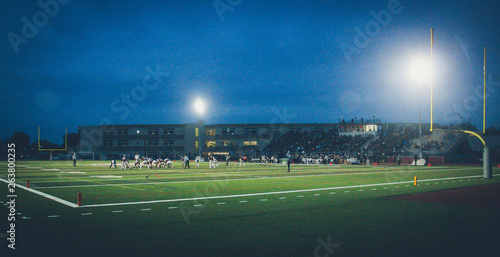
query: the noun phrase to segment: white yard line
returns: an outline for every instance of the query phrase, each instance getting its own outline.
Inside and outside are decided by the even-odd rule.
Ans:
[[[31,188],[26,188],[26,187],[16,183],[16,188],[20,188],[25,190],[36,194],[49,199],[65,205],[73,208],[79,207],[75,204],[57,197],[35,190]],[[7,183],[9,183],[7,180],[0,178],[0,181]]]
[[[414,183],[414,179],[409,181],[393,182],[386,183],[368,184],[362,185],[342,186],[338,187],[318,188],[311,189],[291,190],[285,191],[265,192],[259,193],[239,194],[233,195],[211,196],[204,197],[184,198],[177,199],[157,200],[146,201],[114,203],[102,204],[85,205],[77,207],[78,208],[101,207],[112,206],[135,205],[142,204],[163,203],[170,202],[191,201],[213,199],[222,199],[243,197],[247,197],[269,195],[284,194],[306,192],[320,191],[342,189],[347,189],[367,187],[389,185],[395,185],[409,183]],[[426,179],[418,180],[421,182],[432,181],[445,180],[482,177],[484,175],[478,175],[474,176],[454,177],[446,178]],[[500,174],[495,174],[492,176],[499,176]]]

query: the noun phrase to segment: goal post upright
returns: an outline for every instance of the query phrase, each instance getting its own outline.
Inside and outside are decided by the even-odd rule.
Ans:
[[[430,60],[431,64],[430,75],[430,82],[431,92],[430,96],[431,100],[430,113],[430,130],[432,133],[433,129],[433,29],[432,27],[430,31],[431,33],[431,55]]]
[[[483,81],[484,85],[483,102],[483,134],[485,133],[486,125],[486,47],[484,47],[484,54],[483,73]]]
[[[466,130],[453,130],[433,129],[433,75],[434,71],[433,58],[433,47],[434,43],[433,28],[430,29],[431,39],[431,58],[430,63],[431,67],[430,76],[430,86],[431,90],[430,99],[431,104],[430,109],[430,131],[438,131],[456,133],[463,133],[473,135],[477,137],[481,141],[483,145],[483,178],[492,178],[492,169],[490,159],[490,151],[485,141],[480,134],[485,134],[486,126],[486,47],[484,47],[483,80],[484,87],[483,98],[483,128],[482,132],[477,132]]]

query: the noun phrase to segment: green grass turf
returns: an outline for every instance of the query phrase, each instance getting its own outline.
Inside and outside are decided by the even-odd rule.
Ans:
[[[6,248],[6,242],[1,238],[0,249],[16,256],[36,255],[42,256],[314,256],[316,248],[318,256],[437,256],[441,255],[470,256],[496,250],[500,232],[499,210],[385,199],[385,196],[408,194],[494,183],[498,183],[498,177],[483,179],[479,177],[419,182],[415,187],[413,183],[387,184],[404,181],[412,181],[415,175],[419,180],[482,175],[482,169],[477,167],[346,166],[292,165],[292,172],[287,174],[285,165],[263,166],[251,164],[241,168],[234,162],[228,168],[221,162],[218,169],[209,169],[204,162],[199,169],[193,163],[190,170],[183,170],[177,161],[173,169],[151,169],[109,170],[106,162],[92,161],[78,162],[77,168],[67,161],[41,162],[21,162],[16,163],[16,182],[24,186],[28,178],[32,188],[74,203],[78,192],[83,194],[83,205],[165,200],[198,197],[202,199],[157,203],[96,207],[72,208],[23,190],[17,189],[16,250],[12,251]],[[384,185],[213,199],[208,197],[363,185],[380,184]],[[331,254],[320,246],[328,237],[336,246]],[[0,201],[7,202],[7,184],[0,182]],[[7,208],[2,208],[0,214],[2,228],[7,228]],[[7,178],[6,163],[0,163],[0,178]],[[123,176],[121,178],[95,178],[101,175]],[[494,168],[494,175],[500,171]],[[83,173],[64,173],[75,171]]]

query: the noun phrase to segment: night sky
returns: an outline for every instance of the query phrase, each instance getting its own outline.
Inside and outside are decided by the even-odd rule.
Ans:
[[[481,129],[482,123],[482,95],[483,47],[487,48],[488,99],[487,126],[500,126],[500,75],[500,7],[498,1],[353,0],[349,1],[322,0],[286,1],[252,0],[112,1],[40,0],[47,6],[40,6],[37,1],[9,0],[0,2],[1,36],[0,83],[2,88],[0,138],[6,139],[16,131],[26,132],[36,142],[37,126],[41,126],[44,138],[61,144],[65,126],[72,133],[77,133],[77,125],[122,124],[178,124],[196,122],[198,118],[192,107],[195,98],[202,97],[207,103],[207,112],[202,117],[208,124],[223,123],[335,123],[342,119],[379,117],[383,122],[418,122],[418,98],[421,91],[423,122],[430,121],[430,82],[418,84],[409,77],[409,62],[417,55],[430,60],[430,28],[434,28],[435,122],[446,124],[470,120]]]

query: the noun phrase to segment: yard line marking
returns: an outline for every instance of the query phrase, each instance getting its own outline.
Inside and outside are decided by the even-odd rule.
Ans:
[[[406,185],[405,187],[410,187],[410,185]]]
[[[372,188],[371,190],[378,190],[376,188]]]
[[[365,191],[363,189],[359,189],[361,190],[357,190],[360,192]]]
[[[152,209],[148,208],[146,209],[141,209],[141,211],[150,211]]]
[[[336,192],[330,192],[330,194],[336,194]]]
[[[320,196],[320,194],[314,194],[314,196]]]
[[[227,203],[223,202],[218,202],[217,205],[225,205]]]
[[[176,209],[178,207],[176,206],[172,206],[168,207],[168,209]]]
[[[414,183],[414,179],[409,181],[393,182],[372,184],[358,185],[344,186],[323,188],[305,189],[296,190],[280,191],[266,192],[258,193],[238,194],[232,195],[210,196],[203,197],[183,198],[174,199],[158,200],[147,201],[131,202],[112,203],[104,204],[97,204],[89,205],[77,206],[74,208],[82,208],[101,207],[112,206],[133,205],[142,204],[161,203],[172,202],[191,201],[213,199],[222,199],[244,197],[249,197],[267,195],[294,193],[309,192],[330,190],[341,189],[345,189],[365,187],[369,187],[387,185],[394,185],[401,184]],[[447,180],[463,178],[477,177],[481,177],[484,175],[473,175],[475,176],[453,177],[447,178],[425,179],[421,179],[420,182],[436,181],[441,180]],[[493,176],[500,176],[500,174],[493,174]]]
[[[196,207],[201,207],[203,205],[201,204],[196,204],[192,206]]]
[[[268,201],[268,199],[260,199],[260,201]]]
[[[33,193],[37,194],[41,196],[60,203],[70,207],[76,208],[77,206],[78,208],[77,204],[75,204],[57,197],[35,190],[31,188],[26,188],[26,187],[16,183],[15,182],[16,188],[20,188]],[[0,178],[0,181],[4,182],[8,184],[10,183],[7,180]]]
[[[247,201],[245,200],[243,200],[238,202],[242,203],[247,203]]]
[[[23,216],[22,219],[31,219],[31,217],[27,217]]]
[[[395,188],[399,188],[399,186],[395,186]]]
[[[49,215],[51,216],[47,216],[47,218],[57,218],[61,216],[59,215]]]
[[[91,215],[94,213],[83,213],[80,215],[84,216]]]
[[[301,195],[296,196],[299,198],[303,198],[305,196]]]
[[[387,187],[382,188],[387,190],[389,188]]]
[[[351,191],[344,191],[344,193],[349,193]]]
[[[283,200],[287,199],[287,197],[281,197],[278,199]]]
[[[114,210],[116,211],[112,211],[112,213],[120,213],[124,211],[121,210]]]

